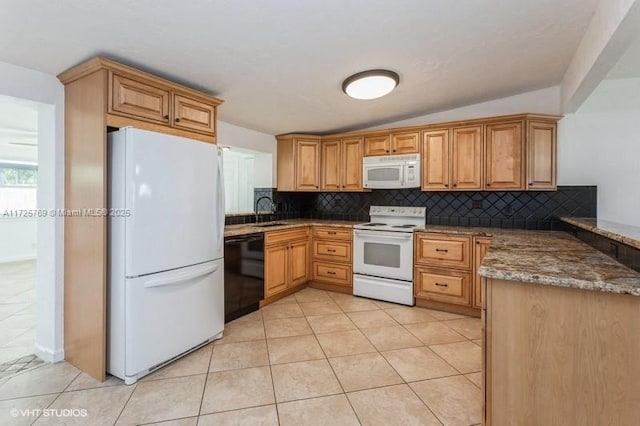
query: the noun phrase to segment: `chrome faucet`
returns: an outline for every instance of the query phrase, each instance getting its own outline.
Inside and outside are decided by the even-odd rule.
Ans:
[[[270,202],[270,208],[271,212],[269,213],[273,214],[275,209],[275,205],[272,198],[268,196],[261,196],[256,200],[255,207],[255,222],[257,223],[259,222],[259,218],[258,207],[260,201],[264,199],[268,199]]]

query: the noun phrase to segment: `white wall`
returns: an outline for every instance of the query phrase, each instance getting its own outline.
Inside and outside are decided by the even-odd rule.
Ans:
[[[598,186],[598,197],[597,212],[598,218],[632,225],[640,226],[640,78],[631,79],[603,80],[577,112],[573,114],[567,114],[560,124],[558,137],[561,142],[559,149],[559,157],[563,159],[558,178],[560,184],[594,184]]]
[[[38,144],[39,162],[38,204],[39,208],[64,208],[64,88],[56,77],[7,63],[0,62],[0,94],[39,102],[39,137]],[[64,226],[62,218],[46,218],[38,221],[38,246],[37,250],[38,266],[36,288],[36,353],[47,361],[56,361],[64,358],[63,346],[63,244]]]
[[[11,262],[34,259],[36,258],[37,240],[37,219],[33,218],[0,218],[0,263]]]
[[[270,160],[268,156],[257,158],[255,181],[256,187],[275,187],[274,177],[276,174],[276,159],[277,148],[275,136],[241,127],[221,121],[217,122],[217,140],[219,144],[249,149],[272,155]]]
[[[460,120],[529,112],[530,113],[560,114],[561,109],[560,100],[560,86],[555,86],[547,88],[528,92],[516,95],[444,111],[421,116],[405,120],[398,121],[378,126],[372,127],[369,129],[378,129],[418,125]]]

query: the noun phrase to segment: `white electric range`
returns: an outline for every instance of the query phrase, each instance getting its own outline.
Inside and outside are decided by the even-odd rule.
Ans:
[[[426,207],[370,206],[370,213],[371,222],[354,226],[353,251],[353,286],[355,295],[407,305],[414,305],[413,276],[413,232],[416,227],[424,226],[426,222]]]

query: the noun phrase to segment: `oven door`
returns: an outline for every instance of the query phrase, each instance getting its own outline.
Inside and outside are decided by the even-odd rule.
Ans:
[[[413,277],[413,233],[377,231],[354,230],[353,268],[354,273],[358,274],[412,281]]]
[[[386,189],[403,188],[404,163],[399,162],[381,163],[375,163],[367,164],[366,161],[363,165],[363,173],[364,187],[371,189]]]

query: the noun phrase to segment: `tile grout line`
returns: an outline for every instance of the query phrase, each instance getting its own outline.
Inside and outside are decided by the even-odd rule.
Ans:
[[[202,407],[204,399],[204,396],[206,392],[207,383],[209,378],[210,372],[211,363],[213,355],[213,351],[215,347],[215,341],[211,343],[211,351],[209,356],[209,360],[205,374],[205,379],[201,397],[201,399],[198,410],[196,424],[199,423],[200,417],[202,411]],[[223,331],[223,337],[224,335],[224,329]]]
[[[275,387],[275,381],[274,381],[270,355],[264,316],[262,310],[264,308],[259,308],[260,314],[262,320],[262,324],[263,330],[265,337],[265,345],[267,356],[267,360],[272,384],[272,388],[274,404],[276,411],[276,419],[279,426],[280,420],[279,416],[280,416],[277,399]]]
[[[335,370],[321,344],[315,333],[312,328],[313,336],[314,338],[323,353],[328,364],[342,391],[342,393],[347,401],[360,425],[362,425],[362,422],[357,412],[353,406]]]

